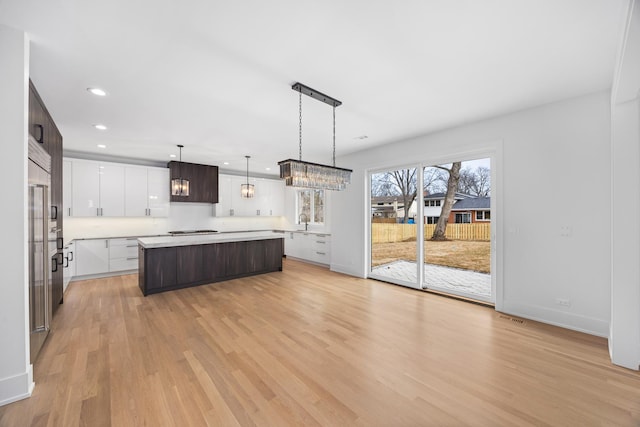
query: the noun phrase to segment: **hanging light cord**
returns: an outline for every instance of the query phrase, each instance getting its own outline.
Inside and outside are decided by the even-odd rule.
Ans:
[[[335,115],[336,107],[334,103],[333,108],[333,167],[337,166],[336,165],[335,159],[336,155],[336,143],[335,138],[336,122]]]
[[[299,160],[302,161],[302,93],[300,90],[299,95]]]
[[[249,187],[248,188],[249,182],[249,156],[246,156],[247,160],[247,172],[246,176],[247,180],[247,190]]]

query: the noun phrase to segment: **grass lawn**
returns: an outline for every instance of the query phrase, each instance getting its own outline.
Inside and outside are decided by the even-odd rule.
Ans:
[[[427,263],[464,269],[486,273],[490,273],[490,241],[470,241],[454,240],[437,242],[425,240],[425,262]],[[398,260],[416,261],[416,241],[388,243],[377,243],[372,245],[372,267]]]

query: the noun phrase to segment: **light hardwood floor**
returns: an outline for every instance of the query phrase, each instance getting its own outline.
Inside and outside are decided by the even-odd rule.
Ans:
[[[503,315],[489,308],[384,283],[345,276],[289,259],[280,272],[143,297],[134,275],[72,283],[53,324],[53,330],[35,366],[36,387],[32,397],[0,408],[0,426],[128,426],[133,425],[166,426],[288,426],[431,426],[539,426],[640,425],[640,374],[611,365],[604,339]]]

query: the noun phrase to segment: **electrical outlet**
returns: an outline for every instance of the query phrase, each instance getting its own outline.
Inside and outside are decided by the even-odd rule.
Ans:
[[[560,226],[560,236],[565,237],[571,237],[572,233],[572,227],[567,225],[563,225],[565,226]]]
[[[562,306],[566,307],[570,307],[571,305],[571,301],[568,299],[561,298],[557,298],[556,300],[556,304]]]

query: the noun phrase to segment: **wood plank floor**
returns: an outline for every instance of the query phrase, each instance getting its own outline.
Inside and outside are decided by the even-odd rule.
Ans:
[[[136,275],[71,283],[34,371],[36,386],[32,397],[0,408],[1,426],[255,426],[463,426],[541,426],[640,425],[640,373],[613,366],[608,359],[606,340],[529,321],[513,319],[485,307],[375,281],[357,279],[287,259],[284,271],[145,297],[139,292]]]

